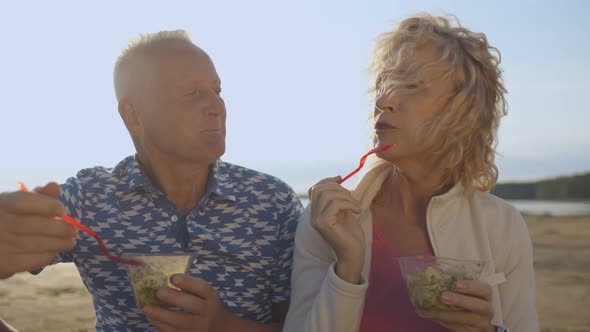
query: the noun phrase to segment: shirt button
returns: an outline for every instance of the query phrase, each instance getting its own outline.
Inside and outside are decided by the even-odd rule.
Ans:
[[[171,219],[173,222],[177,222],[178,221],[178,217],[175,215],[171,217]]]

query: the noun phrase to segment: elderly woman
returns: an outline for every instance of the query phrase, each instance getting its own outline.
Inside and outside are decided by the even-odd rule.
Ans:
[[[487,192],[495,185],[498,175],[494,160],[499,119],[506,114],[505,90],[502,83],[499,51],[488,44],[485,34],[473,32],[444,18],[424,15],[403,20],[395,31],[383,34],[378,40],[372,67],[375,76],[374,145],[378,147],[393,144],[398,147],[378,154],[378,160],[351,192],[338,185],[339,177],[322,180],[310,190],[311,203],[299,223],[296,236],[290,309],[285,326],[285,331],[496,331],[539,331],[535,303],[535,287],[531,243],[525,222],[513,206]],[[450,311],[413,309],[397,260],[404,256],[433,256],[484,261],[485,265],[478,281],[459,280],[450,291],[441,294],[439,301],[463,310]]]

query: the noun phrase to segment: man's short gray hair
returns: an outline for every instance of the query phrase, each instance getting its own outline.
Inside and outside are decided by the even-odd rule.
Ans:
[[[125,97],[128,92],[129,78],[128,72],[133,65],[136,55],[141,54],[156,47],[161,43],[176,42],[186,43],[192,45],[192,41],[188,33],[183,30],[174,30],[170,31],[162,31],[154,33],[141,34],[136,38],[130,41],[126,47],[121,52],[115,63],[114,70],[114,83],[115,93],[118,101]]]

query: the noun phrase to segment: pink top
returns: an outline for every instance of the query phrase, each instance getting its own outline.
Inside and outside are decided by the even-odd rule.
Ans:
[[[397,258],[407,256],[393,247],[391,243],[384,238],[377,226],[373,223],[373,231],[371,267],[369,274],[369,284],[365,299],[365,304],[359,332],[378,332],[382,331],[401,332],[424,331],[439,332],[448,330],[432,321],[418,317],[409,299]],[[430,251],[424,255],[434,255]]]

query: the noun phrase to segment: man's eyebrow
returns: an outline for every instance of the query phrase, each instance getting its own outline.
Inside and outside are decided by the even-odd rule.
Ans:
[[[215,85],[221,85],[221,81],[219,79],[209,80],[211,81],[206,80],[188,79],[184,81],[183,84],[188,85],[193,85],[207,83],[212,83]]]

